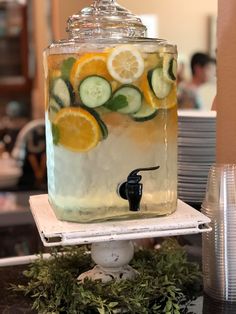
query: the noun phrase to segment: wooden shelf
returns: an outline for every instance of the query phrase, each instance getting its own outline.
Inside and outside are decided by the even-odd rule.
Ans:
[[[20,35],[20,33],[16,34],[4,34],[0,35],[0,41],[3,40],[3,41],[14,40],[20,38],[21,33]]]
[[[11,92],[30,92],[31,86],[31,82],[29,78],[26,78],[22,76],[10,76],[8,77],[0,78],[0,92],[1,94],[5,94]]]
[[[17,25],[17,33],[8,33],[0,35],[0,53],[2,57],[0,63],[0,92],[2,97],[11,98],[13,92],[16,99],[19,92],[20,98],[24,93],[27,98],[30,98],[31,82],[29,75],[29,69],[28,65],[29,61],[28,33],[27,12],[27,5],[20,5],[19,3],[17,10],[19,25]],[[3,2],[0,6],[2,11],[6,11],[11,10],[11,6],[9,6],[7,2]],[[6,31],[11,31],[11,28]]]

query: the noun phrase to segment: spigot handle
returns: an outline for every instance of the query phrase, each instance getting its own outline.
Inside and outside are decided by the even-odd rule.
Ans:
[[[153,167],[144,168],[140,168],[133,170],[128,176],[128,180],[129,178],[130,177],[137,176],[137,174],[141,171],[149,171],[156,170],[160,168],[160,166],[155,166]],[[141,176],[138,177],[142,178]]]
[[[143,168],[139,168],[134,170],[128,175],[127,180],[120,185],[118,187],[118,195],[124,199],[128,200],[129,204],[129,207],[130,211],[139,211],[140,209],[140,204],[142,196],[143,184],[139,182],[142,180],[142,176],[137,174],[141,171],[149,171],[156,170],[160,168],[160,166],[154,166],[156,167]]]

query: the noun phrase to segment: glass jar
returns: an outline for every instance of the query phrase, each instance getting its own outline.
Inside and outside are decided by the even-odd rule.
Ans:
[[[89,222],[162,216],[175,212],[177,201],[177,117],[176,84],[177,53],[176,47],[163,40],[145,38],[146,28],[138,18],[112,0],[101,0],[68,19],[68,27],[69,39],[54,43],[45,50],[44,58],[46,81],[46,131],[47,153],[48,189],[49,201],[58,219],[79,222]]]

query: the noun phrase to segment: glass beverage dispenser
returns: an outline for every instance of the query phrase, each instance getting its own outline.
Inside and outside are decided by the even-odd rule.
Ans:
[[[176,84],[177,53],[176,46],[170,45],[164,40],[145,38],[146,28],[138,18],[112,0],[101,0],[68,19],[68,27],[69,39],[53,43],[45,50],[44,57],[46,84],[46,131],[47,153],[48,189],[49,201],[58,219],[79,222],[89,222],[162,216],[175,212],[177,201],[177,117]]]

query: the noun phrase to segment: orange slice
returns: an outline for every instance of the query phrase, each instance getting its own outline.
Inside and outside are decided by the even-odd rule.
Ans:
[[[141,76],[140,83],[140,87],[143,93],[144,97],[146,101],[151,107],[161,109],[168,109],[173,107],[177,105],[176,86],[174,83],[173,86],[170,92],[166,98],[162,99],[157,98],[150,87],[147,76],[147,72],[146,71],[142,77]]]
[[[121,45],[113,49],[109,55],[107,61],[107,65],[109,72],[114,79],[121,83],[128,84],[133,82],[139,78],[143,74],[144,68],[144,61],[142,56],[136,48],[131,45]]]
[[[76,92],[80,83],[85,77],[92,75],[98,75],[110,80],[111,78],[107,69],[106,63],[107,57],[107,53],[87,53],[78,59],[74,64],[71,71],[70,78],[71,83],[74,88]]]
[[[87,111],[80,108],[76,108],[70,107],[61,109],[57,114],[53,122],[55,127],[57,127],[59,135],[58,143],[70,150],[76,152],[86,152],[90,150],[95,147],[98,143],[101,137],[101,133],[99,125],[96,119]]]
[[[140,85],[141,91],[142,91],[147,104],[154,108],[160,108],[161,104],[161,102],[154,94],[149,85],[149,83],[147,77],[147,73],[146,71],[142,77],[141,76]]]

